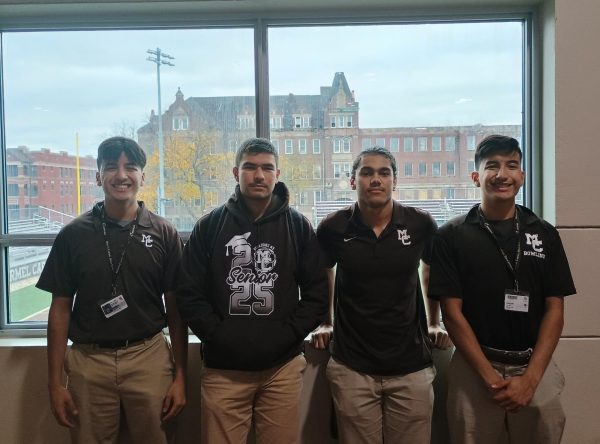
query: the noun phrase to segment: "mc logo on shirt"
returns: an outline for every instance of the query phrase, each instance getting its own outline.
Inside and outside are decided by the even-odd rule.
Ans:
[[[543,249],[542,240],[538,240],[538,234],[525,233],[526,239],[526,244],[531,246],[533,251],[528,251],[526,250],[522,253],[526,256],[532,256],[537,257],[543,259],[545,258],[545,254],[543,253]]]
[[[400,240],[401,241],[403,245],[411,245],[410,235],[406,233],[409,230],[405,229],[403,230],[399,229],[397,230],[398,234],[398,240]]]

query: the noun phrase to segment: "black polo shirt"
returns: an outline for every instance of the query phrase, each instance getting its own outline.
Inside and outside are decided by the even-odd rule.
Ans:
[[[429,250],[436,225],[429,213],[394,202],[392,219],[378,238],[360,219],[357,204],[329,215],[318,226],[317,235],[331,266],[337,265],[335,291],[335,323],[332,353],[335,358],[356,371],[379,375],[398,375],[411,373],[431,365],[431,354],[422,295],[418,274],[420,258],[429,263]]]
[[[434,241],[428,296],[437,299],[444,297],[457,297],[463,300],[462,311],[473,330],[480,344],[506,350],[523,350],[535,345],[542,318],[545,311],[545,298],[552,296],[567,296],[576,292],[567,259],[557,230],[525,207],[517,206],[520,228],[521,254],[518,272],[519,289],[529,292],[529,312],[508,311],[504,309],[505,290],[514,288],[514,278],[490,233],[485,228],[479,216],[478,206],[474,206],[466,215],[455,218],[441,227]],[[513,227],[511,236],[498,236],[513,265],[516,252],[517,238]]]
[[[174,227],[166,220],[152,213],[140,201],[139,221],[132,238],[127,245],[132,225],[122,226],[106,218],[107,234],[115,268],[126,245],[127,249],[117,281],[117,295],[122,294],[128,306],[125,310],[107,319],[102,312],[99,304],[111,299],[112,275],[102,228],[103,203],[99,203],[90,211],[80,216],[63,228],[57,236],[36,287],[56,295],[75,298],[69,328],[69,339],[76,343],[91,343],[105,341],[143,338],[160,331],[167,324],[162,294],[176,289],[182,245],[181,241]]]

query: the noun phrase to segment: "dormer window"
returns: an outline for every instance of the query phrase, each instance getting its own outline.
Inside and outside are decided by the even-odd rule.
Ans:
[[[188,116],[174,116],[173,119],[173,129],[174,131],[187,130],[189,129],[189,121]]]

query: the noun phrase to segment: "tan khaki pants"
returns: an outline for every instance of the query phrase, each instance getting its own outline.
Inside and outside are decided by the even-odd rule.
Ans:
[[[379,444],[383,443],[402,444],[429,444],[431,435],[431,422],[433,406],[433,388],[432,384],[436,371],[431,367],[406,375],[392,376],[378,376],[359,373],[330,357],[326,372],[330,383],[336,411],[340,444]]]
[[[117,442],[122,413],[126,418],[128,432],[134,444],[164,444],[168,442],[165,430],[161,422],[162,404],[167,391],[173,379],[174,366],[169,346],[163,334],[159,333],[143,343],[121,349],[102,349],[92,345],[76,344],[69,349],[65,362],[65,368],[68,378],[68,388],[72,395],[79,411],[79,418],[76,426],[71,432],[72,442],[78,444],[112,444]]]
[[[507,412],[493,401],[491,393],[459,352],[455,352],[447,369],[448,385],[448,398],[447,411],[451,442],[455,444],[494,444],[502,442],[503,436],[508,436],[511,444],[556,444],[560,443],[565,423],[565,417],[560,400],[560,394],[564,386],[564,377],[555,363],[551,361],[529,405],[514,412]],[[502,377],[518,376],[524,372],[527,367],[492,362],[493,366]]]
[[[201,444],[245,444],[250,430],[253,418],[257,444],[294,444],[299,442],[299,406],[302,387],[302,374],[306,366],[306,361],[303,355],[299,355],[280,367],[262,371],[240,371],[215,369],[204,367],[202,371],[201,382]]]

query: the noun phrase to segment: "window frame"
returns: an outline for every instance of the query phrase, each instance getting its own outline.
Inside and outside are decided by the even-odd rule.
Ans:
[[[300,12],[261,12],[233,14],[225,10],[208,15],[200,12],[185,14],[175,11],[165,14],[164,10],[154,12],[145,4],[129,6],[128,13],[124,14],[118,6],[93,4],[83,5],[68,15],[60,12],[49,17],[46,10],[57,5],[46,5],[37,12],[21,16],[4,17],[0,26],[0,44],[4,33],[15,32],[105,30],[220,28],[249,28],[254,30],[256,114],[253,127],[257,136],[270,138],[269,113],[268,60],[267,46],[269,29],[274,27],[337,26],[380,24],[404,24],[434,22],[478,22],[519,21],[523,22],[523,72],[522,101],[524,112],[520,123],[522,130],[523,166],[529,171],[528,180],[522,189],[524,204],[539,212],[541,203],[541,165],[538,142],[541,133],[540,102],[533,99],[540,92],[541,74],[541,47],[533,43],[537,35],[536,10],[532,7],[514,7],[508,11],[505,7],[489,7],[483,10],[477,6],[456,12],[451,6],[433,7],[427,12],[410,12],[399,7],[394,10],[362,7],[346,11],[343,18],[317,10]],[[56,234],[33,233],[23,234],[8,233],[8,216],[9,206],[6,184],[0,191],[0,213],[2,217],[0,236],[0,269],[1,275],[0,296],[0,330],[11,330],[25,334],[33,332],[38,336],[47,323],[8,323],[8,251],[10,247],[32,246],[47,247],[52,245]],[[4,95],[0,93],[0,182],[7,184],[7,149],[4,129]],[[402,141],[398,150],[406,153],[418,151],[413,138],[411,151],[405,149],[405,136],[399,136]],[[89,11],[98,6],[107,13],[90,16]],[[4,88],[2,75],[3,59],[0,51],[0,91]],[[460,161],[455,169],[455,175],[460,174]],[[45,188],[46,183],[38,185],[38,191]],[[189,232],[181,232],[183,238],[187,239]],[[319,153],[323,153],[328,147],[320,147]],[[459,152],[460,148],[458,141],[455,150]],[[49,185],[54,189],[54,180]],[[139,13],[147,8],[144,14]]]

